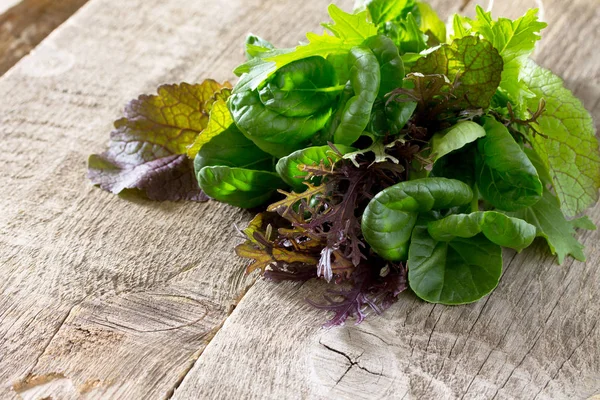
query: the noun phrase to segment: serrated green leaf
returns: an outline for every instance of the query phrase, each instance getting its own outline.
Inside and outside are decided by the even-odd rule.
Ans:
[[[354,47],[359,45],[366,39],[377,34],[377,27],[367,20],[368,12],[364,11],[357,14],[350,14],[346,13],[332,3],[328,9],[333,23],[323,24],[333,35],[324,32],[323,34],[307,33],[308,43],[297,47],[293,49],[275,50],[263,53],[257,57],[238,67],[235,72],[242,75],[238,83],[234,89],[234,93],[255,89],[278,69],[294,61],[313,56],[320,56],[326,58],[331,55],[346,54]]]
[[[509,211],[515,211],[535,204],[541,198],[543,187],[536,170],[531,162],[504,125],[492,118],[488,117],[484,119],[484,128],[487,135],[477,141],[478,154],[476,158],[476,171],[477,185],[483,198],[499,209]]]
[[[598,189],[600,185],[600,156],[594,123],[591,117],[579,99],[574,96],[571,91],[565,88],[561,79],[548,70],[538,66],[529,59],[525,64],[523,80],[537,97],[528,100],[527,106],[536,110],[539,100],[544,99],[546,104],[545,111],[533,126],[547,138],[537,135],[532,138],[532,145],[551,175],[555,191],[560,200],[561,208],[567,216],[573,216],[582,212],[598,200]]]
[[[367,2],[366,6],[370,14],[373,21],[376,25],[406,17],[406,15],[415,7],[415,0],[371,0]]]
[[[446,27],[443,21],[439,17],[433,8],[428,3],[420,1],[416,2],[420,15],[420,30],[430,37],[429,43],[431,44],[431,35],[435,36],[435,42],[440,43],[446,43]]]
[[[537,230],[537,236],[542,237],[546,240],[552,253],[557,255],[559,264],[562,264],[565,258],[569,255],[580,261],[585,261],[584,247],[575,237],[575,231],[573,225],[578,225],[586,228],[590,225],[580,220],[575,224],[570,221],[566,220],[562,212],[557,198],[553,195],[549,191],[545,190],[542,197],[537,203],[530,207],[514,212],[505,214],[510,216],[522,219],[535,226]]]
[[[453,240],[457,237],[464,238],[471,238],[481,233],[489,240],[493,243],[505,247],[512,248],[519,251],[529,246],[533,241],[536,236],[536,227],[521,219],[509,217],[501,213],[493,211],[480,211],[467,214],[454,214],[428,224],[428,231],[431,237],[439,241],[449,241]]]
[[[458,99],[458,106],[464,108],[484,108],[488,107],[491,99],[497,89],[500,82],[503,65],[502,58],[490,42],[471,36],[467,36],[463,38],[454,40],[451,44],[440,46],[437,50],[418,60],[411,71],[428,75],[433,74],[439,74],[447,76],[451,81],[458,80],[459,84],[453,93]]]
[[[491,242],[481,234],[468,239],[458,238],[448,242],[438,242],[430,236],[427,230],[427,220],[422,217],[412,233],[411,244],[408,257],[408,277],[410,286],[417,296],[429,302],[453,305],[470,303],[478,300],[492,291],[498,284],[502,270],[502,256],[501,247]]]
[[[486,12],[478,5],[476,11],[477,16],[474,20],[464,19],[470,25],[473,31],[479,34],[492,43],[504,60],[504,68],[500,88],[506,91],[516,107],[519,107],[534,95],[522,81],[523,73],[522,68],[527,59],[534,49],[536,42],[541,38],[540,31],[548,25],[538,20],[538,9],[529,9],[524,16],[514,20],[503,18],[494,21],[490,12]]]
[[[473,194],[470,187],[463,182],[442,178],[426,178],[402,182],[387,188],[380,192],[369,202],[362,216],[362,231],[365,238],[373,250],[387,260],[401,260],[406,259],[411,234],[419,213],[440,209],[444,209],[467,204],[471,201]]]
[[[466,145],[473,142],[479,138],[484,137],[486,133],[484,128],[475,122],[469,121],[462,121],[442,132],[436,133],[431,140],[431,155],[433,159],[433,162],[453,151],[463,148]]]

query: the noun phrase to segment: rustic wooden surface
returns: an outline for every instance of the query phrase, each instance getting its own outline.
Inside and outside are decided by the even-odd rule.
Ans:
[[[88,0],[0,0],[0,76],[31,50],[52,31],[69,17]]]
[[[505,274],[494,294],[473,305],[453,307],[425,304],[408,293],[381,317],[374,316],[360,325],[328,330],[318,328],[326,315],[310,308],[303,298],[317,298],[323,287],[319,282],[274,285],[243,275],[243,262],[232,255],[232,245],[239,241],[232,224],[247,221],[251,214],[218,204],[180,204],[125,200],[94,188],[85,179],[87,154],[103,150],[114,118],[126,101],[165,82],[196,81],[205,78],[232,79],[231,69],[244,58],[240,45],[248,30],[273,39],[280,45],[291,45],[325,18],[326,0],[234,0],[225,2],[142,0],[92,0],[0,80],[0,136],[3,140],[0,169],[0,398],[42,399],[107,398],[294,398],[537,399],[587,398],[600,392],[600,294],[600,253],[598,232],[581,234],[589,259],[586,264],[569,260],[559,267],[540,244],[520,254],[506,253]],[[563,76],[596,117],[600,119],[600,58],[597,53],[600,6],[597,0],[545,0],[545,19],[550,23],[536,59]],[[496,0],[495,10],[514,17],[530,3]],[[440,0],[434,3],[446,17],[461,5]],[[592,209],[592,218],[600,223],[600,206]],[[241,298],[238,307],[228,316],[231,307]],[[339,3],[348,10],[351,0]]]

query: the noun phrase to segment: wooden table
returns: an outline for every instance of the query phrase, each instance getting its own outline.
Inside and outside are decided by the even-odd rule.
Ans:
[[[123,199],[92,187],[85,177],[87,155],[104,150],[113,120],[118,117],[125,102],[141,93],[152,93],[160,83],[233,78],[232,69],[243,60],[242,41],[249,30],[289,47],[326,19],[327,0],[236,0],[222,1],[128,0],[92,0],[0,79],[0,379],[0,399],[73,399],[78,398],[277,399],[288,398],[329,399],[392,398],[421,399],[584,399],[600,393],[600,238],[599,231],[579,234],[588,254],[588,263],[568,261],[559,267],[541,242],[518,255],[507,252],[504,277],[495,292],[476,304],[454,307],[426,304],[408,292],[382,316],[372,316],[363,323],[330,330],[319,328],[327,315],[308,306],[305,297],[317,298],[325,287],[319,282],[277,285],[243,274],[244,261],[234,257],[232,246],[239,242],[233,223],[245,224],[251,214],[222,204],[162,203]],[[545,0],[545,18],[550,24],[536,54],[537,61],[559,73],[600,121],[600,4],[598,0]],[[496,0],[495,14],[515,16],[525,11],[523,1]],[[438,0],[433,3],[444,17],[458,10],[461,3]],[[600,222],[599,206],[590,211],[596,223]],[[339,2],[348,11],[351,0]]]

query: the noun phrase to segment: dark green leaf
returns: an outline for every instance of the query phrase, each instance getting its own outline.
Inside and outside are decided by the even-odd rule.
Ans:
[[[457,237],[464,238],[470,238],[482,233],[490,241],[500,246],[512,248],[519,251],[529,246],[533,241],[536,236],[536,228],[530,224],[521,219],[509,217],[501,213],[493,211],[481,211],[468,214],[454,214],[428,224],[428,231],[431,237],[439,241],[449,241],[453,240]]]
[[[368,47],[362,46],[357,46],[350,51],[349,58],[349,62],[352,66],[350,72],[350,82],[354,91],[354,96],[349,99],[345,105],[344,110],[339,125],[334,134],[334,143],[338,144],[351,145],[361,136],[369,121],[373,104],[377,97],[379,89],[381,76],[377,59],[373,53]]]
[[[478,153],[476,160],[477,184],[483,198],[499,209],[509,211],[515,211],[535,204],[541,197],[543,188],[536,170],[523,151],[510,134],[506,127],[492,118],[485,118],[484,128],[487,135],[477,141]]]
[[[497,285],[501,276],[502,268],[502,258],[501,247],[491,242],[482,235],[478,235],[468,239],[458,238],[448,242],[444,241],[438,242],[430,236],[427,230],[427,220],[421,219],[413,231],[408,259],[409,285],[416,295],[429,302],[451,305],[471,303],[478,300],[492,291]]]
[[[370,202],[363,213],[362,222],[362,231],[365,239],[375,252],[389,260],[401,260],[406,259],[411,234],[419,213],[434,210],[445,209],[470,203],[473,194],[469,186],[462,182],[443,178],[425,178],[411,181],[401,182],[378,193]]]

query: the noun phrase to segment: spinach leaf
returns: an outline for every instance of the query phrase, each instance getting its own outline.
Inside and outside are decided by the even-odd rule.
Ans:
[[[332,113],[332,103],[335,98],[335,92],[343,90],[343,86],[335,86],[336,80],[335,73],[329,62],[321,57],[312,57],[285,65],[265,85],[260,91],[245,91],[232,93],[227,102],[233,119],[240,130],[262,150],[279,158],[287,155],[294,151],[306,146],[311,138],[324,127]]]
[[[244,136],[238,129],[235,124],[231,124],[227,129],[211,139],[205,144],[201,148],[194,159],[194,165],[195,175],[197,176],[201,169],[207,166],[222,166],[237,167],[254,170],[274,171],[274,160],[272,156],[262,151],[251,141]]]
[[[537,171],[518,144],[517,144],[504,125],[492,118],[485,118],[484,127],[487,135],[477,141],[478,154],[476,160],[477,184],[483,198],[499,209],[507,211],[514,211],[531,206],[541,198],[543,187],[539,178]]]
[[[405,260],[408,254],[408,248],[411,234],[419,213],[435,210],[446,209],[466,204],[472,200],[473,194],[470,187],[463,182],[442,178],[424,178],[415,180],[402,182],[387,188],[380,192],[369,202],[362,216],[362,231],[366,241],[376,253],[388,260]]]
[[[530,245],[536,236],[536,228],[530,224],[521,219],[509,217],[501,213],[493,211],[481,211],[468,214],[457,214],[451,215],[439,220],[431,222],[427,226],[429,235],[436,240],[441,241],[451,241],[458,237],[463,238],[470,238],[482,233],[489,240],[495,244],[520,251]]]
[[[467,184],[472,187],[475,185],[476,178],[475,169],[475,161],[477,153],[476,143],[471,143],[458,150],[456,150],[436,160],[430,173],[430,177],[442,177],[459,180]]]
[[[451,305],[471,303],[478,300],[492,291],[497,285],[501,276],[502,268],[502,256],[501,247],[493,243],[481,234],[467,239],[461,238],[456,238],[450,241],[437,241],[428,234],[427,223],[431,220],[421,217],[412,233],[411,244],[408,257],[408,277],[410,286],[417,296],[429,302]]]
[[[402,86],[405,73],[403,63],[398,52],[398,48],[394,45],[393,41],[382,35],[378,35],[367,39],[364,43],[373,53],[378,61],[380,73],[380,81],[378,93],[378,98],[383,99],[385,95],[389,93],[393,90]]]
[[[485,136],[485,129],[477,123],[470,121],[463,121],[465,122],[460,122],[444,131],[434,134],[431,140],[431,154],[434,162],[440,158],[450,153],[451,152],[462,148],[466,145],[473,142],[478,139]]]
[[[342,145],[334,145],[339,152],[334,151],[328,144],[324,146],[316,146],[298,150],[285,157],[281,158],[277,163],[276,168],[277,172],[283,180],[297,191],[301,192],[307,187],[303,184],[306,179],[307,172],[299,169],[299,165],[314,166],[318,167],[321,162],[324,167],[330,167],[343,157],[341,156],[356,149]]]
[[[337,82],[335,71],[332,65],[322,57],[314,56],[288,64],[281,68],[259,91],[259,96],[262,103],[269,109],[287,117],[307,117],[319,112],[323,109],[331,108],[331,103],[343,88],[335,86]]]
[[[199,185],[208,196],[216,200],[235,206],[242,208],[251,208],[256,207],[264,203],[271,198],[277,189],[281,189],[286,187],[286,185],[277,174],[272,172],[251,170],[242,168],[223,166],[206,166],[200,170],[197,177]]]
[[[358,139],[365,129],[369,121],[372,108],[378,94],[381,78],[379,66],[377,59],[371,50],[365,46],[357,46],[352,49],[349,54],[349,62],[352,66],[350,70],[350,82],[354,91],[354,96],[349,99],[345,105],[343,113],[339,125],[334,134],[334,143],[347,145],[351,145]]]

